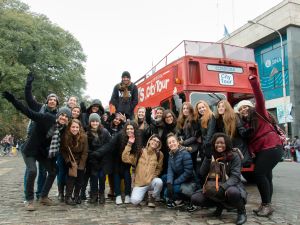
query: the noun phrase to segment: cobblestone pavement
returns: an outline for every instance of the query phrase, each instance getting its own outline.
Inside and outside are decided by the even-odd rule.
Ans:
[[[224,212],[221,219],[209,218],[206,215],[212,211],[212,209],[203,209],[190,213],[187,212],[182,209],[168,209],[162,204],[153,209],[145,206],[136,207],[129,205],[116,206],[112,201],[108,200],[104,206],[100,205],[94,206],[86,203],[72,207],[61,203],[56,206],[40,206],[36,201],[37,210],[33,212],[28,212],[24,210],[23,195],[23,180],[24,164],[21,157],[0,157],[0,224],[8,224],[21,225],[25,224],[58,225],[64,224],[73,225],[124,224],[146,225],[163,224],[198,225],[205,224],[223,224],[225,225],[234,224],[236,217],[236,213],[232,212]],[[274,172],[274,190],[273,205],[276,211],[270,218],[259,218],[253,215],[252,210],[260,201],[256,187],[253,185],[245,185],[249,194],[248,203],[246,207],[249,221],[245,224],[300,224],[300,180],[299,178],[300,164],[289,162],[282,162],[276,168]],[[53,186],[50,196],[53,200],[56,198],[57,186]]]

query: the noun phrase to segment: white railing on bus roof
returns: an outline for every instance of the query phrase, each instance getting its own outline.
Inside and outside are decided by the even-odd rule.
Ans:
[[[254,51],[253,49],[242,47],[221,43],[208,42],[196,41],[183,40],[155,65],[142,77],[135,82],[137,84],[141,82],[147,78],[160,69],[164,67],[170,63],[168,62],[172,62],[184,56],[190,55],[191,56],[205,57],[214,58],[223,58],[231,60],[237,60],[242,61],[255,62]]]

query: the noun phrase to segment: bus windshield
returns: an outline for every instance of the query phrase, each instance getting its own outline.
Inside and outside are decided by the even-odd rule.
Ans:
[[[206,101],[212,110],[212,111],[216,110],[217,103],[221,100],[224,99],[226,99],[226,95],[222,93],[209,93],[201,92],[203,93],[197,92],[192,92],[190,95],[190,101],[193,106],[195,106],[197,102],[198,102],[201,100]]]

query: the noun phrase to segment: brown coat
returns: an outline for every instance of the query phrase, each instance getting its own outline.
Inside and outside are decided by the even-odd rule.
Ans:
[[[147,185],[149,185],[153,179],[159,175],[161,173],[163,164],[163,155],[161,151],[160,153],[159,160],[157,160],[157,156],[155,151],[154,151],[148,147],[143,149],[136,168],[135,173],[135,179],[134,186],[139,187]],[[122,161],[126,163],[129,163],[133,165],[136,165],[137,156],[134,154],[130,154],[131,149],[131,145],[127,144],[122,154]]]
[[[80,170],[84,170],[85,168],[87,158],[88,154],[88,144],[87,137],[88,136],[84,135],[83,141],[79,143],[77,147],[67,146],[63,141],[61,148],[61,152],[64,159],[67,164],[70,161],[69,156],[70,152],[69,151],[69,147],[77,163],[79,171]]]

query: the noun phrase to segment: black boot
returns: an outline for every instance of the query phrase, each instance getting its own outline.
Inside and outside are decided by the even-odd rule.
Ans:
[[[238,225],[244,224],[247,220],[247,218],[245,206],[241,207],[243,208],[238,209],[238,211],[236,223]]]
[[[60,202],[64,202],[64,185],[60,185],[62,184],[58,185],[58,190],[59,194],[58,195],[58,199]]]
[[[81,204],[81,198],[79,196],[75,196],[74,198],[74,202],[77,204]]]
[[[212,214],[212,216],[217,217],[221,217],[224,207],[220,205],[218,205],[216,209]]]
[[[97,203],[98,199],[98,195],[96,194],[91,194],[91,197],[89,203],[93,204]]]
[[[99,193],[99,202],[100,204],[104,204],[105,202],[105,197],[104,193]]]
[[[65,203],[68,205],[76,205],[76,204],[71,197],[66,197],[65,199]]]

